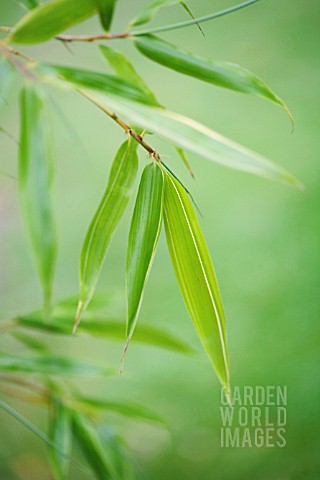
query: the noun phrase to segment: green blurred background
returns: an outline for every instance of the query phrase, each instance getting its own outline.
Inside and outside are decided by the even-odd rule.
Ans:
[[[233,385],[286,385],[288,389],[288,418],[285,448],[220,448],[220,388],[196,336],[181,299],[162,234],[141,311],[140,322],[161,327],[180,336],[198,351],[195,356],[184,356],[133,343],[128,351],[125,376],[120,380],[81,380],[82,391],[103,397],[135,401],[155,409],[167,420],[171,431],[136,422],[106,417],[124,436],[146,477],[151,480],[196,479],[320,479],[319,430],[319,339],[319,194],[320,28],[320,0],[263,0],[255,6],[203,25],[205,39],[195,27],[163,34],[164,38],[203,57],[237,62],[258,74],[285,100],[295,118],[294,134],[284,111],[264,101],[210,86],[161,67],[138,55],[128,40],[112,43],[130,57],[164,104],[170,109],[190,116],[281,164],[297,176],[307,186],[304,192],[220,167],[194,155],[189,155],[197,180],[191,181],[171,147],[154,137],[152,143],[192,192],[203,213],[201,222],[214,262],[226,310]],[[56,155],[56,178],[54,196],[60,243],[54,295],[55,301],[77,292],[78,257],[86,228],[105,187],[112,158],[124,135],[113,122],[73,93],[51,91]],[[1,317],[6,318],[39,307],[41,294],[24,234],[17,201],[17,181],[1,176],[0,208],[1,212]],[[4,413],[0,411],[0,479],[10,479],[10,468],[22,480],[52,479],[45,458],[46,449],[39,440]],[[111,245],[99,287],[111,294],[110,313],[125,317],[124,282],[125,253],[132,203]],[[62,45],[51,42],[25,51],[37,58],[101,70],[106,68],[96,46],[91,44],[72,45],[73,56]],[[121,342],[53,338],[51,344],[59,351],[118,364],[122,348]],[[0,135],[0,169],[16,176],[17,144],[5,135]],[[16,88],[7,99],[0,125],[18,139],[19,132]],[[129,19],[146,1],[120,0],[112,31],[121,31]],[[24,11],[13,0],[1,0],[0,25],[13,25]],[[230,1],[189,0],[188,4],[197,16],[232,5]],[[44,429],[45,411],[14,401],[13,406]],[[184,18],[177,6],[161,12],[154,23],[161,24]],[[98,20],[94,19],[77,28],[73,32],[93,33],[99,31]],[[18,349],[18,344],[3,336],[0,348]],[[74,470],[71,479],[89,478]],[[141,169],[147,160],[145,153],[140,151]]]

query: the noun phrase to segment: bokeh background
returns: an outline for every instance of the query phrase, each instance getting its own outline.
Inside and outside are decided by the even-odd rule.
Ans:
[[[121,380],[80,380],[79,387],[88,394],[137,402],[155,409],[167,420],[169,431],[146,424],[106,417],[106,422],[116,426],[131,448],[143,474],[150,480],[203,479],[297,479],[314,480],[320,478],[319,433],[320,426],[319,403],[319,288],[320,282],[319,247],[320,165],[319,161],[320,61],[320,4],[318,0],[263,0],[254,6],[203,25],[205,39],[194,26],[161,36],[200,56],[240,63],[261,76],[285,101],[294,115],[295,129],[293,134],[287,117],[281,109],[262,100],[216,88],[168,70],[141,57],[127,41],[117,41],[112,45],[126,53],[168,108],[192,117],[281,164],[297,176],[307,186],[304,192],[218,166],[194,155],[189,155],[196,177],[195,183],[190,179],[171,147],[154,137],[152,143],[191,190],[203,214],[201,222],[214,262],[226,310],[233,385],[286,385],[288,389],[286,448],[220,448],[220,388],[196,336],[180,295],[170,262],[163,232],[146,291],[139,322],[160,327],[179,336],[195,348],[197,355],[185,356],[133,343],[127,355],[126,372]],[[77,292],[78,257],[86,228],[104,190],[111,161],[123,135],[116,125],[93,107],[71,93],[50,91],[56,153],[56,171],[54,199],[59,235],[59,251],[54,298],[60,300]],[[1,177],[0,207],[1,213],[1,315],[4,319],[39,307],[41,294],[20,217],[15,179]],[[43,480],[52,478],[45,459],[46,449],[38,439],[4,412],[0,412],[0,477]],[[125,318],[124,276],[125,252],[130,218],[132,202],[112,242],[98,288],[107,292],[110,314]],[[73,56],[62,45],[51,42],[24,51],[37,58],[104,71],[106,67],[95,44],[72,45]],[[50,341],[56,350],[63,353],[75,352],[84,357],[118,365],[122,347],[121,342],[92,339],[70,340],[55,338]],[[18,80],[4,105],[0,125],[17,139],[20,133],[17,100]],[[0,133],[0,169],[16,177],[17,143]],[[129,19],[146,1],[119,0],[113,31],[122,31]],[[24,11],[13,0],[1,0],[0,25],[13,25]],[[188,4],[197,16],[231,5],[231,1],[189,0]],[[45,428],[46,416],[41,409],[14,400],[13,405],[41,428]],[[161,24],[184,18],[183,10],[172,7],[160,13],[154,23]],[[87,33],[101,31],[95,18],[72,31]],[[3,335],[0,346],[18,351],[18,345]],[[140,151],[141,170],[148,159],[144,152]],[[70,478],[79,479],[82,473],[72,470]]]

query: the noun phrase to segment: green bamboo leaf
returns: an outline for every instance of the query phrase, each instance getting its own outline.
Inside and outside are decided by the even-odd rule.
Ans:
[[[121,480],[114,469],[109,459],[93,424],[82,416],[74,412],[72,417],[73,423],[73,434],[84,456],[94,472],[96,477],[101,480]]]
[[[100,45],[99,47],[104,57],[108,62],[118,76],[130,82],[147,95],[150,99],[152,105],[160,106],[160,105],[155,96],[143,79],[136,71],[132,64],[126,56],[114,49],[108,46],[104,45]]]
[[[37,338],[34,337],[34,335],[28,335],[23,333],[19,331],[14,330],[10,332],[11,336],[28,348],[35,351],[36,352],[41,352],[43,353],[48,352],[48,348],[46,344],[41,340]]]
[[[147,126],[148,130],[152,131],[163,137],[174,145],[197,154],[203,157],[228,167],[258,175],[263,177],[292,185],[298,188],[303,188],[303,185],[294,177],[289,172],[258,154],[226,138],[214,131],[194,120],[168,110],[147,107],[147,106],[121,99],[110,95],[108,98],[108,107],[113,109],[128,119],[133,123],[143,128]],[[91,99],[100,109],[103,104],[102,97],[95,99]]]
[[[183,163],[189,172],[192,177],[195,178],[194,175],[193,171],[190,164],[187,156],[185,152],[182,148],[176,147],[176,150]]]
[[[85,20],[93,15],[97,12],[97,8],[95,0],[55,0],[39,6],[28,13],[18,22],[9,38],[10,41],[19,44],[34,44],[43,42],[49,40],[61,32]]]
[[[127,403],[115,401],[107,401],[98,399],[83,397],[76,397],[77,406],[79,403],[79,408],[84,407],[95,412],[98,410],[103,410],[113,412],[130,418],[164,424],[163,418],[153,411],[140,405],[135,404],[131,403]]]
[[[25,355],[15,355],[0,353],[0,370],[7,372],[30,373],[36,374],[51,375],[109,375],[114,374],[114,369],[91,364],[87,362],[69,358],[58,356],[51,354]]]
[[[74,320],[73,314],[57,316],[51,316],[48,318],[43,318],[42,312],[35,313],[18,317],[16,320],[18,326],[39,331],[45,333],[64,335],[70,335]],[[168,349],[180,353],[189,354],[193,352],[189,345],[172,334],[156,328],[145,325],[138,325],[135,331],[133,341]],[[101,317],[97,316],[87,318],[85,313],[79,328],[79,333],[85,333],[98,338],[111,338],[123,341],[126,339],[124,324],[120,321],[116,321],[105,316]]]
[[[167,173],[165,177],[164,212],[164,220],[168,246],[172,262],[181,292],[199,338],[229,399],[230,399],[229,362],[226,340],[226,331],[224,311],[217,282],[207,246],[190,200],[187,194],[181,185],[171,174]]]
[[[127,339],[130,340],[133,334],[136,324],[141,304],[146,283],[151,267],[161,229],[162,219],[163,179],[163,173],[160,167],[155,163],[151,163],[145,167],[141,179],[131,224],[128,242],[126,271],[127,293]]]
[[[21,4],[26,7],[26,8],[30,10],[39,6],[39,1],[37,0],[18,0],[20,4]]]
[[[117,0],[95,0],[99,11],[100,20],[103,27],[105,31],[109,31],[110,29],[111,24],[115,7],[116,3]]]
[[[180,73],[185,74],[215,85],[236,91],[261,97],[271,101],[281,106],[289,115],[290,119],[292,119],[291,115],[283,101],[258,77],[246,69],[236,64],[219,61],[207,61],[194,56],[190,53],[183,52],[174,46],[152,35],[148,36],[135,37],[135,45],[141,53],[150,59],[158,63],[174,70]]]
[[[149,105],[155,105],[154,100],[146,93],[135,85],[124,79],[113,75],[75,68],[42,63],[44,64],[36,64],[34,67],[38,73],[42,75],[42,80],[48,83],[59,86],[67,83],[72,86],[81,87],[85,87],[109,94],[113,94],[125,98]]]
[[[63,404],[60,399],[53,397],[50,410],[49,427],[49,435],[53,443],[59,446],[59,449],[64,452],[66,456],[62,456],[56,449],[50,449],[49,454],[55,477],[58,480],[62,480],[67,479],[69,463],[66,458],[71,456],[72,440],[71,423],[70,414],[67,408]]]
[[[138,167],[138,159],[136,151],[137,143],[129,140],[122,144],[116,155],[112,166],[106,191],[98,208],[91,222],[84,241],[80,258],[80,291],[79,302],[74,331],[79,323],[81,314],[89,303],[93,295],[100,273],[110,241],[127,206],[132,190]]]
[[[36,260],[39,277],[41,281],[43,290],[45,307],[48,308],[50,303],[57,247],[55,230],[51,204],[51,196],[50,192],[52,181],[52,135],[45,110],[45,99],[42,93],[35,86],[29,86],[22,89],[21,100],[21,129],[19,159],[19,185],[22,209],[26,220],[28,230]]]
[[[186,10],[189,15],[193,18],[193,16],[190,10],[185,3],[179,0],[155,0],[143,8],[140,12],[136,14],[130,22],[129,26],[136,26],[144,24],[152,20],[153,18],[161,8],[174,5],[180,4],[184,10]]]

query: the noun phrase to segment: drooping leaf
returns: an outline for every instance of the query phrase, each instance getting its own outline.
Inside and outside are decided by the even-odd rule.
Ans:
[[[52,164],[52,135],[45,110],[45,99],[42,93],[35,86],[29,86],[22,89],[21,100],[21,127],[19,161],[19,185],[22,209],[25,217],[28,231],[36,260],[39,277],[41,281],[43,290],[45,307],[47,308],[50,303],[56,256],[56,236],[51,204]]]
[[[174,5],[180,4],[187,12],[191,17],[193,17],[190,10],[184,2],[179,0],[154,0],[143,8],[140,12],[136,14],[130,22],[130,26],[136,26],[144,24],[152,20],[152,19],[157,13],[161,8],[169,6]]]
[[[110,29],[111,24],[115,7],[116,3],[117,0],[95,0],[99,11],[100,20],[103,27],[105,31],[109,31]]]
[[[39,6],[39,1],[37,0],[19,0],[17,1],[28,9],[30,10]]]
[[[113,162],[106,191],[98,208],[91,222],[84,241],[80,258],[80,290],[79,303],[75,327],[79,324],[81,312],[86,308],[92,297],[94,292],[110,241],[126,208],[130,197],[138,166],[138,159],[136,151],[137,143],[129,140],[122,144],[117,153]]]
[[[147,126],[148,130],[156,133],[175,145],[223,165],[235,169],[251,173],[274,180],[292,185],[299,188],[303,188],[302,184],[286,170],[256,153],[226,138],[195,120],[167,110],[155,108],[151,108],[144,105],[123,100],[110,95],[107,100],[108,106],[142,128]],[[103,105],[104,101],[101,96],[94,103]]]
[[[85,87],[109,94],[119,95],[121,97],[125,98],[149,105],[155,105],[154,101],[149,95],[132,83],[117,76],[77,68],[61,66],[50,64],[39,64],[34,66],[43,77],[42,80],[47,82],[60,85],[59,84],[67,82],[67,84],[78,87]]]
[[[147,95],[150,99],[152,104],[155,105],[160,106],[154,94],[150,89],[143,79],[136,71],[132,64],[126,56],[114,49],[109,46],[105,45],[100,45],[99,48],[105,58],[118,76],[130,82]]]
[[[72,441],[71,420],[69,411],[63,404],[60,399],[53,397],[51,403],[49,425],[49,434],[52,441],[55,445],[58,445],[60,450],[64,452],[67,456],[62,456],[56,449],[50,449],[49,453],[56,480],[64,480],[67,478],[69,463],[66,458],[71,456]]]
[[[143,406],[127,402],[110,401],[91,398],[81,396],[76,399],[77,404],[79,403],[80,409],[82,405],[83,406],[94,411],[101,410],[109,411],[114,412],[127,417],[131,418],[159,423],[164,424],[164,419],[156,413],[148,408],[143,407]]]
[[[10,36],[10,41],[19,44],[35,44],[49,40],[61,32],[85,20],[93,15],[97,12],[97,6],[95,0],[54,0],[50,2],[39,6],[27,14],[18,22]]]
[[[170,174],[166,172],[165,179],[164,208],[164,221],[168,246],[172,262],[181,292],[199,338],[207,354],[228,397],[230,396],[229,361],[226,340],[226,331],[224,311],[217,282],[208,249],[189,197],[178,181]]]
[[[106,452],[102,445],[94,425],[88,420],[74,412],[72,417],[73,423],[73,429],[74,437],[78,444],[84,456],[94,472],[97,478],[101,480],[121,480],[118,476],[106,454]]]
[[[161,229],[162,219],[163,179],[163,173],[161,169],[157,164],[153,162],[145,167],[141,179],[131,224],[128,242],[126,271],[127,293],[127,338],[131,340],[137,320],[147,279],[150,271],[157,244]]]
[[[119,478],[125,480],[145,480],[144,476],[138,473],[135,467],[135,462],[129,453],[126,445],[121,437],[114,430],[110,425],[99,425],[99,436],[104,449],[108,452],[108,457],[116,472]]]
[[[86,361],[49,354],[27,355],[15,355],[0,353],[0,370],[7,372],[29,373],[49,375],[100,375],[113,374],[114,370],[108,367],[104,367],[93,364]]]
[[[18,317],[16,320],[19,326],[26,328],[34,329],[45,333],[65,335],[70,335],[74,319],[73,312],[68,315],[54,316],[44,320],[42,313],[36,313]],[[188,354],[192,353],[192,349],[183,341],[169,333],[151,326],[141,324],[137,326],[133,340],[141,343],[148,344],[171,350],[176,352]],[[123,341],[126,339],[124,322],[116,321],[107,317],[98,317],[98,316],[87,318],[84,315],[79,328],[79,333],[84,333],[101,338],[111,338]]]
[[[290,114],[284,102],[258,77],[246,69],[234,63],[218,61],[207,61],[194,56],[193,54],[182,51],[170,44],[152,35],[148,36],[135,37],[135,44],[139,51],[150,59],[160,64],[179,72],[218,86],[230,89],[236,91],[261,97],[271,101],[281,106]]]

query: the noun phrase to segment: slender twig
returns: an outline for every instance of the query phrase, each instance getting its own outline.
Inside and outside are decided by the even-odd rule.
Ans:
[[[82,90],[78,89],[78,92],[87,99],[94,104],[111,118],[129,135],[133,138],[148,152],[150,156],[161,162],[161,158],[159,153],[154,150],[143,138],[143,136],[139,134],[130,127],[122,120],[111,110],[107,107],[99,102],[93,97],[86,92]]]
[[[99,40],[104,40],[121,39],[153,33],[157,33],[169,31],[194,25],[198,25],[201,30],[200,23],[224,16],[249,6],[260,0],[248,0],[242,3],[220,11],[186,21],[180,22],[174,24],[164,25],[143,30],[134,30],[130,32],[97,34],[91,35],[58,35],[54,38],[59,41],[65,42],[93,42]],[[4,26],[0,26],[0,31],[8,33],[13,31],[13,27]]]
[[[105,40],[120,39],[127,38],[131,35],[127,32],[123,32],[125,33],[113,33],[115,34],[109,33],[93,35],[59,35],[55,37],[55,39],[64,42],[73,42],[77,41],[84,42],[91,42],[99,40]]]
[[[172,24],[155,27],[143,30],[140,30],[129,32],[130,36],[137,36],[150,34],[164,32],[186,27],[212,20],[213,19],[221,17],[242,9],[255,3],[260,0],[249,0],[242,3],[226,9],[213,13],[200,17],[185,21]]]
[[[45,387],[20,377],[18,377],[4,373],[0,373],[0,381],[3,381],[8,383],[12,383],[16,385],[30,389],[30,390],[35,391],[40,395],[44,397],[48,397],[52,396],[50,390]]]

